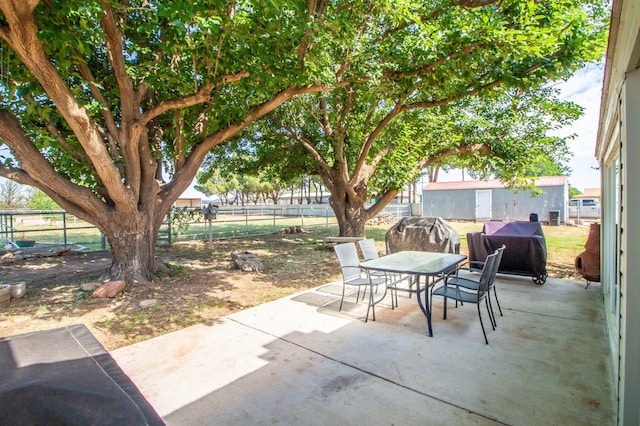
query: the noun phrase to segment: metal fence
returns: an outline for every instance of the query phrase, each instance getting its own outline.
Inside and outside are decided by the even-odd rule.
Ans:
[[[321,208],[307,209],[297,206],[245,206],[243,207],[221,207],[212,220],[207,220],[201,215],[194,214],[198,209],[191,209],[185,208],[172,210],[170,220],[170,233],[165,226],[160,235],[169,235],[169,242],[213,238],[213,239],[243,236],[268,234],[294,227],[311,228],[327,228],[338,225],[333,211],[327,205]]]
[[[64,246],[75,245],[95,250],[106,248],[106,241],[98,229],[94,226],[64,211],[12,211],[10,212],[0,212],[0,239],[4,248],[28,248],[35,245],[42,246]]]
[[[158,245],[167,245],[179,241],[215,239],[244,236],[269,234],[295,227],[301,227],[307,229],[329,229],[338,225],[333,210],[327,205],[281,205],[259,206],[227,207],[219,208],[213,220],[206,220],[199,208],[175,208],[170,211],[158,235]],[[80,250],[99,250],[109,248],[106,239],[96,227],[64,211],[2,211],[0,215],[0,242],[5,249],[56,246],[72,246]],[[388,205],[384,212],[399,218],[411,215],[411,207],[405,204]]]

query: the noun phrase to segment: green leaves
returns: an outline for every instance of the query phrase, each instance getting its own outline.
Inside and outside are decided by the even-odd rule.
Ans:
[[[481,7],[458,7],[452,2],[429,2],[410,0],[356,0],[349,2],[317,2],[310,12],[309,2],[296,0],[176,0],[133,0],[126,2],[90,0],[52,0],[38,4],[34,15],[45,54],[80,111],[60,114],[68,105],[52,101],[51,94],[61,89],[35,77],[12,51],[7,54],[11,79],[3,79],[1,106],[18,116],[29,137],[61,176],[89,187],[102,199],[105,193],[93,163],[96,150],[83,148],[84,130],[93,130],[120,174],[113,183],[156,173],[141,168],[162,165],[173,177],[188,164],[202,161],[198,148],[215,146],[212,165],[228,164],[233,170],[252,165],[289,180],[303,173],[325,174],[340,169],[354,182],[367,181],[375,193],[399,187],[420,173],[420,167],[449,149],[472,143],[490,145],[497,159],[492,163],[475,151],[462,156],[477,165],[478,173],[498,173],[523,167],[517,153],[543,154],[521,140],[534,138],[563,158],[562,142],[545,136],[545,132],[572,118],[573,111],[554,102],[525,106],[520,102],[551,79],[566,78],[570,73],[602,55],[606,38],[608,3],[593,0],[501,1]],[[314,93],[295,98],[263,122],[254,122],[259,107],[279,103],[285,92],[304,88]],[[169,104],[164,112],[144,122],[146,129],[137,140],[127,140],[138,119]],[[246,133],[226,149],[222,144],[248,125]],[[81,126],[70,124],[75,112],[86,114]],[[470,96],[480,96],[479,103],[463,101]],[[482,140],[481,134],[493,135],[494,141]],[[136,154],[154,153],[142,161]],[[502,138],[500,130],[513,136]],[[200,95],[204,87],[212,90]]]

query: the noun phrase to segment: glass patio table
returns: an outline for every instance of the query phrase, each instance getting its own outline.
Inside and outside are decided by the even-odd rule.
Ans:
[[[433,337],[431,315],[428,301],[429,295],[428,288],[434,285],[435,283],[444,278],[445,273],[455,270],[456,267],[468,257],[464,255],[434,252],[416,251],[401,251],[374,259],[361,262],[360,267],[365,270],[370,271],[380,271],[408,275],[416,277],[416,289],[401,289],[395,288],[396,290],[405,291],[416,293],[419,307],[427,319],[429,337]],[[422,299],[421,294],[423,290],[425,294],[424,303]],[[424,285],[421,286],[421,277],[424,277]]]

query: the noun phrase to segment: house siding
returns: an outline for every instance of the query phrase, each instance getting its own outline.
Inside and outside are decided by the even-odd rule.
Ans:
[[[636,166],[640,160],[640,122],[637,117],[640,106],[640,7],[637,1],[625,0],[614,0],[603,87],[596,156],[603,172],[602,178],[603,214],[601,261],[602,269],[601,282],[607,315],[607,324],[610,340],[613,370],[617,375],[612,379],[617,390],[618,414],[618,425],[640,425],[640,340],[637,335],[640,328],[640,281],[635,267],[640,261],[640,219],[637,213],[640,209],[640,193],[637,189],[640,181],[640,168]]]

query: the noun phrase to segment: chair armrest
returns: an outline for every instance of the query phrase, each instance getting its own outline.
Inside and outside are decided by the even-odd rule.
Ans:
[[[479,261],[469,260],[462,264],[461,265],[456,271],[456,275],[459,270],[476,271],[480,271],[484,268],[485,262],[483,261]]]

